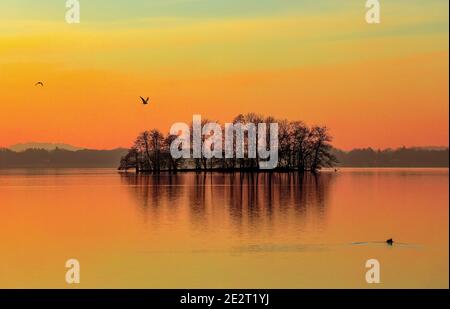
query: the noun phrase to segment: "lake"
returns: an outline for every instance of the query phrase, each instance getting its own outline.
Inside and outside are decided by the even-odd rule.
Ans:
[[[325,170],[316,176],[293,173],[255,174],[201,174],[189,173],[150,175],[120,174],[114,169],[31,169],[27,170],[0,170],[0,288],[59,288],[72,287],[65,283],[66,260],[76,258],[81,264],[81,287],[88,288],[449,288],[449,212],[449,169],[342,169],[337,172]],[[380,263],[381,283],[368,285],[365,280],[365,262],[376,258]],[[387,238],[394,238],[394,246],[384,243]]]

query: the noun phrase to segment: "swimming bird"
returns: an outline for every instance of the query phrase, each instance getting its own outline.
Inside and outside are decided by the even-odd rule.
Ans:
[[[139,98],[141,99],[143,104],[146,105],[149,103],[149,97],[148,97],[145,99],[142,97]]]
[[[392,238],[391,238],[387,240],[386,239],[386,243],[391,246],[392,246],[394,242]]]
[[[43,87],[44,86],[43,82],[40,81],[36,83],[35,86],[38,86],[39,85]]]

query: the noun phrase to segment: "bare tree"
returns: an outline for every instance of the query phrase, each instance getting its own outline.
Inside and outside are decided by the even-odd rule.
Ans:
[[[225,146],[222,151],[222,158],[215,158],[207,159],[201,151],[201,158],[187,159],[174,159],[170,153],[170,145],[177,136],[168,134],[166,138],[160,131],[154,129],[140,133],[128,154],[121,159],[119,169],[136,168],[136,172],[158,172],[162,170],[168,170],[172,172],[178,171],[183,166],[189,168],[195,167],[196,170],[208,170],[218,169],[234,171],[239,170],[253,171],[259,169],[259,162],[258,151],[255,158],[249,158],[249,137],[246,131],[243,136],[244,148],[244,158],[237,158],[236,146],[237,140],[233,137],[233,158],[225,158]],[[278,123],[279,155],[278,169],[297,170],[301,172],[310,171],[314,172],[324,167],[332,166],[337,162],[332,153],[332,148],[331,144],[332,138],[327,127],[323,126],[315,126],[310,128],[300,121],[277,120],[272,117],[264,117],[255,113],[237,115],[233,120],[234,125],[239,123],[245,126],[251,124],[256,126],[260,123]],[[206,134],[201,134],[202,145],[210,135]],[[222,145],[225,144],[225,133],[222,129]],[[266,140],[269,140],[270,131],[267,126]],[[202,128],[209,120],[205,118],[201,123]],[[191,123],[191,134],[193,134],[193,127]],[[191,139],[191,150],[193,145],[193,139]],[[256,130],[255,134],[261,133]],[[257,136],[257,141],[261,137]]]
[[[199,158],[194,158],[195,169],[197,170],[201,170],[202,168],[206,170],[208,166],[208,160],[207,158],[203,156],[203,151],[201,151],[201,157]],[[201,123],[201,128],[203,128],[207,123],[214,122],[206,118],[202,118]],[[208,136],[201,134],[201,145],[203,145]],[[192,135],[194,131],[193,128],[193,123],[191,123],[190,127],[190,131]],[[191,149],[193,149],[193,137],[191,140]]]
[[[286,119],[277,122],[279,123],[279,132],[278,136],[279,140],[279,162],[278,166],[282,168],[288,169],[292,167],[292,154],[293,150],[292,143],[292,138],[290,124]]]
[[[135,169],[138,174],[140,170],[140,165],[139,154],[136,148],[132,147],[126,155],[122,157],[120,163],[119,170],[126,170],[130,168],[135,168]]]
[[[332,166],[336,162],[336,158],[334,156],[330,151],[332,148],[331,144],[332,138],[327,127],[323,126],[315,126],[311,129],[310,138],[310,147],[311,155],[310,170],[314,172],[324,167]]]
[[[149,132],[149,136],[151,155],[150,160],[152,161],[153,169],[155,172],[159,172],[161,169],[162,164],[161,159],[161,151],[163,147],[164,142],[164,138],[163,134],[159,131],[155,129],[154,129]]]
[[[150,149],[150,132],[148,131],[143,131],[137,138],[134,143],[133,147],[137,153],[139,158],[140,163],[140,167],[139,169],[144,171],[148,171],[152,170],[152,166],[150,156],[151,158]]]
[[[164,157],[164,161],[167,161],[167,164],[169,171],[173,171],[175,173],[177,172],[183,160],[182,158],[173,158],[173,157],[170,153],[170,147],[171,143],[178,137],[176,135],[172,135],[168,134],[164,141],[163,147],[162,150],[162,156]]]
[[[311,136],[309,128],[303,123],[299,121],[289,123],[289,128],[290,142],[292,154],[292,163],[291,167],[295,166],[299,171],[303,172],[307,169],[307,165],[308,159],[310,155],[309,143],[309,139]]]

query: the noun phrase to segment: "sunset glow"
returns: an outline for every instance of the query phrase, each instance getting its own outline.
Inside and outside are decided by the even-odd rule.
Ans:
[[[82,22],[75,26],[64,22],[64,2],[55,5],[54,1],[21,1],[3,0],[0,5],[0,147],[31,141],[60,142],[91,148],[129,147],[139,132],[155,127],[166,133],[174,122],[189,121],[194,113],[222,122],[229,121],[235,114],[253,112],[328,126],[334,138],[334,146],[345,149],[357,147],[448,146],[448,56],[448,1],[408,1],[390,1],[383,4],[382,22],[378,25],[368,25],[364,19],[364,1],[266,1],[231,1],[175,0],[135,1],[124,10],[118,1],[83,1]],[[139,96],[149,96],[152,103],[147,106],[140,104]],[[45,88],[36,88],[33,84],[39,80],[45,81]]]

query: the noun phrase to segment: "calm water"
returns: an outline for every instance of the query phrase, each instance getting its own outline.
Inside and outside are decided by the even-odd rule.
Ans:
[[[449,274],[448,237],[449,169],[344,169],[337,173],[325,171],[316,177],[293,174],[256,175],[190,174],[148,176],[124,175],[108,169],[66,170],[0,170],[0,287],[65,287],[65,260],[76,257],[81,263],[81,287],[195,288],[281,288],[321,287],[373,287],[365,283],[365,261],[374,257],[381,262],[381,287],[448,287]],[[382,242],[391,237],[399,243],[391,247]]]

